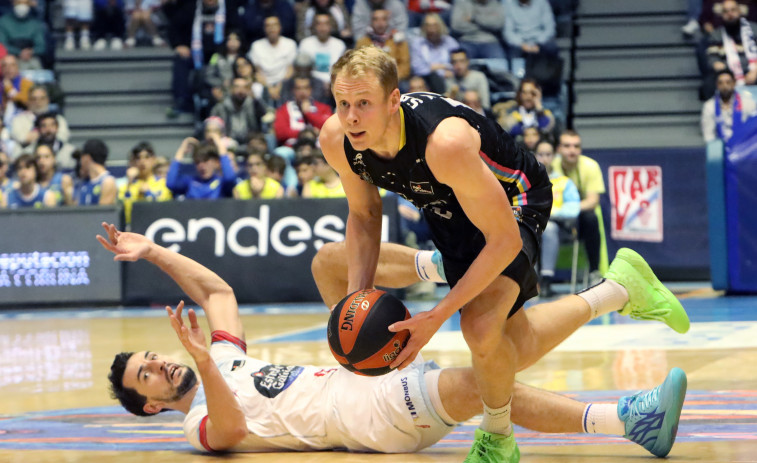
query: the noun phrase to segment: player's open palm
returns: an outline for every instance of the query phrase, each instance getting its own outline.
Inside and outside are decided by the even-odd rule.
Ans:
[[[432,311],[425,312],[421,312],[409,319],[392,324],[388,329],[393,332],[398,332],[406,329],[410,331],[410,337],[406,345],[398,355],[394,362],[390,366],[394,368],[402,369],[410,365],[420,351],[429,341],[434,334],[440,328],[444,321],[436,314]]]
[[[185,325],[182,316],[182,312],[184,305],[183,299],[177,306],[175,313],[170,306],[166,306],[166,311],[169,317],[171,325],[185,349],[196,360],[203,359],[209,355],[203,330],[198,324],[197,315],[193,309],[188,310],[189,327]]]
[[[152,242],[142,235],[133,233],[118,231],[113,224],[108,224],[103,222],[102,225],[108,236],[108,240],[99,235],[95,236],[103,247],[115,254],[114,261],[136,261],[145,256],[149,250]]]

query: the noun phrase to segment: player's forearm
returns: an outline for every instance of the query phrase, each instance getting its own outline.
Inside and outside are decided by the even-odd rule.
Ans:
[[[210,356],[195,361],[202,381],[207,401],[208,417],[213,430],[212,435],[213,445],[214,450],[223,450],[235,445],[247,435],[248,431],[244,413],[235,396]]]
[[[194,260],[155,244],[146,255],[144,259],[156,265],[173,279],[189,297],[202,307],[206,307],[208,301],[214,294],[222,294],[233,293],[232,288],[215,273]]]
[[[347,222],[346,239],[348,266],[348,293],[362,289],[373,287],[380,248],[380,239],[382,218],[380,211],[371,215],[357,215],[350,212]]]

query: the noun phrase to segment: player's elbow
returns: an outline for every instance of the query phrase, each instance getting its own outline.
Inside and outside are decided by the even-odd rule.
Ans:
[[[239,425],[224,430],[222,439],[212,442],[212,450],[218,452],[228,451],[243,441],[247,436],[249,432],[246,425]]]
[[[232,447],[238,444],[244,439],[246,438],[249,432],[245,423],[238,425],[229,433],[230,442],[234,442],[228,447]]]
[[[493,247],[492,252],[501,258],[501,260],[505,267],[511,263],[516,257],[522,248],[523,245],[521,235],[517,232],[514,234],[501,234],[498,239],[487,240],[487,243]]]

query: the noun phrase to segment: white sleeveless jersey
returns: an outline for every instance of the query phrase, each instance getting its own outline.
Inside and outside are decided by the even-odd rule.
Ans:
[[[333,449],[395,453],[413,452],[434,444],[454,428],[441,421],[431,405],[423,378],[424,366],[419,356],[411,367],[379,377],[365,377],[354,374],[341,367],[332,368],[274,365],[246,356],[244,343],[239,339],[214,341],[209,352],[235,395],[246,417],[249,435],[229,451],[238,452],[305,451]],[[208,414],[204,390],[201,386],[184,421],[184,432],[191,445],[200,450],[213,451],[207,444],[205,429]]]

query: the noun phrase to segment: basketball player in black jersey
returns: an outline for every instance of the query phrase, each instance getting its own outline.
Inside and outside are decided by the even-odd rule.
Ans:
[[[537,295],[535,266],[541,233],[547,222],[552,200],[551,185],[545,170],[530,153],[521,150],[501,127],[458,102],[430,93],[399,94],[396,64],[388,54],[372,46],[346,52],[332,68],[331,84],[337,107],[336,113],[324,124],[319,138],[325,158],[339,174],[350,205],[345,238],[348,257],[348,292],[373,287],[378,258],[382,212],[378,186],[398,193],[423,210],[443,259],[444,268],[451,290],[434,309],[390,326],[390,331],[410,330],[411,338],[392,366],[406,368],[436,331],[456,311],[461,309],[461,329],[472,354],[472,364],[484,407],[484,418],[466,462],[500,461],[517,463],[520,454],[511,431],[510,410],[515,371],[536,361],[592,317],[616,310],[636,311],[641,305],[679,304],[670,310],[680,319],[683,309],[678,302],[634,290],[650,283],[636,281],[623,283],[625,276],[607,280],[582,295],[561,299],[559,310],[528,312],[520,310],[525,301]],[[625,270],[631,263],[619,262]],[[624,273],[640,273],[632,269]]]

